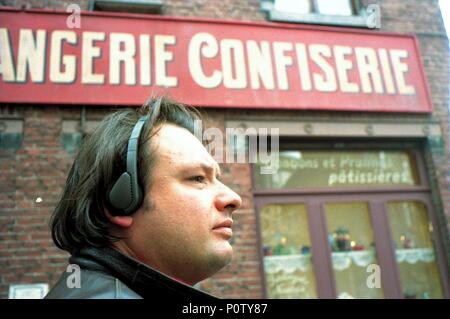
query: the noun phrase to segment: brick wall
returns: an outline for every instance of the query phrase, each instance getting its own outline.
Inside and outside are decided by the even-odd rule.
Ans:
[[[47,225],[49,216],[56,204],[73,158],[68,142],[62,138],[65,120],[80,121],[80,108],[59,107],[55,106],[0,105],[0,121],[23,120],[22,142],[18,149],[0,149],[0,298],[7,298],[9,284],[18,283],[33,283],[48,282],[51,286],[65,268],[67,255],[54,247],[51,241]],[[401,115],[404,121],[419,119],[438,120],[441,124],[444,139],[432,141],[434,151],[428,158],[429,164],[435,167],[435,174],[431,176],[438,186],[437,204],[445,207],[444,223],[449,221],[450,195],[448,184],[448,131],[449,69],[448,44],[441,18],[437,1],[398,0],[370,1],[366,0],[362,3],[377,3],[381,4],[382,30],[404,33],[417,33],[435,110],[432,115]],[[222,297],[239,298],[258,298],[262,296],[258,254],[255,214],[252,197],[249,165],[223,164],[224,180],[243,197],[243,206],[235,215],[235,235],[233,241],[235,256],[232,262],[215,276],[201,283],[201,288]],[[265,21],[265,16],[259,11],[259,0],[242,1],[234,0],[211,1],[204,0],[166,0],[163,13],[168,15]],[[227,117],[244,117],[249,115],[269,119],[275,118],[288,119],[306,115],[320,119],[333,118],[337,116],[355,119],[367,119],[367,115],[359,113],[317,112],[301,112],[291,111],[283,112],[228,110],[215,109],[207,112],[210,118],[209,125],[223,129]],[[82,9],[87,9],[88,1],[22,0],[0,0],[0,4],[19,7],[23,6],[62,9],[69,3],[79,3]],[[86,108],[87,120],[98,120],[112,110],[102,108]],[[394,119],[397,115],[371,114],[371,120]],[[38,196],[43,200],[37,202]]]
[[[18,117],[23,119],[23,138],[21,147],[13,153],[9,151],[3,151],[0,157],[2,177],[0,188],[0,261],[1,266],[0,297],[7,298],[8,286],[13,283],[55,282],[60,271],[66,262],[66,256],[54,246],[49,235],[48,224],[49,214],[55,206],[67,173],[71,160],[67,153],[60,147],[59,140],[61,121],[61,112],[57,109],[51,112],[30,106],[16,106],[17,114],[7,115],[2,105],[2,116],[12,119]],[[35,202],[38,197],[42,198],[42,202]]]

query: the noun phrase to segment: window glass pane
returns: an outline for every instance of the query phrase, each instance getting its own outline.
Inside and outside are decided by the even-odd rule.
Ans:
[[[368,298],[372,299],[385,297],[381,286],[381,278],[372,277],[368,282],[368,275],[376,273],[372,270],[368,273],[368,265],[377,265],[377,259],[374,247],[374,240],[368,205],[366,202],[349,202],[347,203],[329,203],[325,204],[325,209],[329,238],[332,254],[332,262],[335,278],[337,294],[337,298]]]
[[[352,14],[352,5],[351,0],[317,0],[317,9],[318,13],[326,15],[338,15],[351,16]]]
[[[274,8],[278,11],[283,12],[302,14],[310,13],[311,11],[311,4],[310,0],[275,0]]]
[[[272,189],[293,188],[338,188],[355,187],[406,186],[419,185],[414,154],[404,151],[340,151],[316,150],[308,150],[304,151],[279,151],[279,170],[273,174],[262,174],[260,169],[267,165],[263,163],[257,163],[255,172],[256,176],[256,183],[258,188]]]
[[[311,259],[311,248],[306,208],[304,205],[294,204],[284,205],[268,205],[263,208],[260,215],[260,221],[262,241],[264,257],[264,270],[266,281],[267,298],[317,298],[315,277]]]
[[[23,139],[23,134],[21,133],[1,133],[0,131],[0,150],[6,150],[15,151],[19,149],[21,147]]]
[[[434,245],[432,239],[432,226],[428,219],[426,206],[422,203],[415,201],[396,201],[388,203],[388,212],[389,222],[393,238],[395,242],[397,263],[400,274],[400,278],[403,291],[405,298],[442,298],[443,294],[440,282],[440,277],[436,262],[436,255]]]

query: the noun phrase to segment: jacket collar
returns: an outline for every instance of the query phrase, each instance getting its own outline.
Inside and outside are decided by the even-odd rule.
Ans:
[[[84,269],[103,272],[120,280],[131,289],[140,295],[144,298],[155,298],[159,299],[163,298],[178,299],[203,300],[217,300],[217,298],[183,283],[175,280],[160,272],[130,257],[123,254],[117,250],[110,247],[102,247],[100,248],[92,247],[80,249],[69,258],[70,263],[77,264]]]

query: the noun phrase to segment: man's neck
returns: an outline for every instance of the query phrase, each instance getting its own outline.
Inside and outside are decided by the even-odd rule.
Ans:
[[[142,260],[134,253],[132,249],[131,249],[122,241],[117,241],[119,242],[112,243],[112,248],[120,252],[128,257],[145,264],[145,265],[162,273],[168,277],[176,281],[184,284],[189,286],[193,286],[196,284],[194,283],[189,283],[172,275],[170,275],[163,271],[152,265],[150,265],[146,262]]]

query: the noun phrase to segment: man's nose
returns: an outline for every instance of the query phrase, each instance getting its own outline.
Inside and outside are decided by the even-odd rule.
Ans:
[[[240,196],[235,192],[227,186],[223,184],[222,183],[220,189],[219,193],[216,198],[216,208],[220,211],[227,211],[231,214],[232,213],[240,207],[242,203],[242,200]]]

